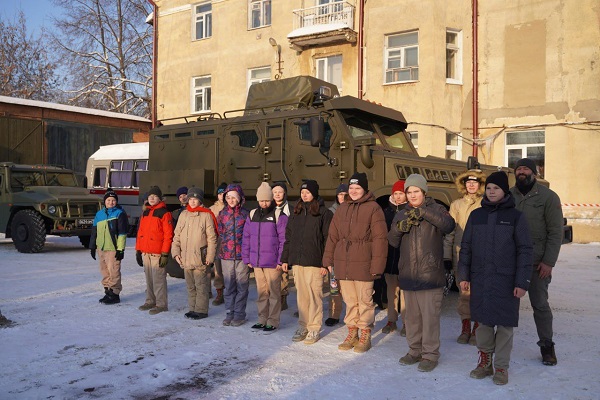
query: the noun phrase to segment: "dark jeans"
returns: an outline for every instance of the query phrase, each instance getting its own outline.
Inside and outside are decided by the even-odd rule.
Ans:
[[[548,300],[548,290],[551,280],[551,276],[541,280],[536,266],[534,266],[531,280],[528,292],[532,308],[533,308],[534,319],[536,326],[539,339],[538,344],[541,347],[553,344],[553,315]]]

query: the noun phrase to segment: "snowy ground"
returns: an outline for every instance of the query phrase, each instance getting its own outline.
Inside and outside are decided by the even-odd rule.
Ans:
[[[520,326],[516,329],[508,386],[494,386],[490,378],[479,381],[468,378],[477,361],[476,347],[456,344],[460,322],[455,312],[456,292],[446,298],[442,320],[442,355],[439,366],[431,373],[418,372],[416,366],[401,366],[397,360],[408,351],[406,341],[396,332],[387,336],[379,332],[385,323],[385,312],[378,311],[372,350],[364,354],[338,351],[337,346],[346,336],[345,326],[324,327],[321,340],[313,346],[290,342],[297,323],[294,317],[295,293],[291,295],[290,310],[283,311],[281,329],[270,335],[254,333],[249,328],[256,320],[256,288],[252,286],[248,305],[249,323],[239,327],[225,327],[220,325],[225,313],[224,306],[212,307],[207,319],[199,321],[186,320],[183,315],[188,310],[184,280],[169,278],[169,312],[151,316],[136,309],[145,301],[143,270],[135,264],[133,239],[129,239],[124,263],[122,303],[115,306],[102,305],[97,300],[103,295],[96,263],[74,238],[50,237],[43,253],[28,255],[17,253],[10,241],[0,238],[0,311],[16,324],[0,330],[0,399],[256,399],[260,398],[311,399],[317,398],[396,399],[467,399],[483,396],[494,399],[600,399],[598,372],[600,368],[600,262],[600,244],[568,245],[563,247],[551,288],[551,300],[555,314],[555,338],[559,363],[554,368],[542,365],[530,306],[527,298],[522,302]]]

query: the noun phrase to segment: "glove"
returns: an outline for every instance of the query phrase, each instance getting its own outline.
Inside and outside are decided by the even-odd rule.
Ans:
[[[407,219],[403,220],[402,220],[397,223],[397,227],[400,232],[408,233],[410,230],[412,226],[412,222]]]
[[[96,249],[94,248],[92,249],[90,249],[90,253],[92,258],[95,260],[96,260]]]
[[[138,250],[137,252],[136,250],[136,258],[137,264],[141,267],[143,267],[143,263],[142,252]]]
[[[124,256],[124,251],[122,250],[117,250],[115,255],[115,259],[118,261],[119,261],[123,260]]]
[[[451,260],[447,259],[446,259],[442,262],[444,262],[444,267],[446,271],[450,272],[452,269],[453,268]]]
[[[422,220],[424,212],[422,208],[413,208],[407,212],[406,215],[407,215],[409,219],[415,220],[417,221]]]
[[[168,262],[168,258],[169,254],[167,253],[161,253],[160,259],[159,262],[159,266],[160,268],[164,268],[167,266]]]

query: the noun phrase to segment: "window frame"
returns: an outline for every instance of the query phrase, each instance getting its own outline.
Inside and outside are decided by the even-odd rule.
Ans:
[[[343,54],[334,54],[326,56],[315,58],[315,77],[335,85],[337,86],[340,97],[343,92]],[[330,68],[330,61],[334,58],[340,58],[340,64],[339,85],[329,76]],[[319,66],[320,62],[324,64],[323,69],[325,76],[319,76]]]
[[[272,22],[272,0],[248,0],[248,30],[258,29],[264,27],[271,26]],[[253,13],[255,9],[258,9],[259,15],[259,25],[255,26],[253,25],[254,23]],[[254,7],[259,4],[259,7]]]
[[[447,28],[446,31],[446,83],[453,84],[463,84],[462,77],[463,70],[462,59],[463,39],[462,30]],[[449,50],[454,52],[453,62],[454,66],[455,77],[449,77],[449,65],[451,61],[449,58]],[[454,44],[448,42],[448,34],[456,35],[456,43]]]
[[[212,37],[212,5],[211,1],[206,1],[198,3],[192,5],[193,14],[192,23],[192,41],[204,40]],[[201,19],[202,20],[203,26],[202,32],[202,36],[198,38],[198,31],[197,26]],[[207,4],[210,8],[210,11],[198,12],[198,7],[207,6]]]
[[[194,114],[206,113],[211,112],[212,90],[212,75],[202,75],[198,76],[192,77],[191,88],[191,113]],[[206,79],[207,77],[210,81],[210,85],[198,86],[196,84],[196,79]],[[196,111],[196,99],[198,95],[202,95],[202,109]],[[208,101],[205,100],[208,99]]]
[[[462,154],[463,140],[462,136],[457,135],[453,133],[447,132],[446,133],[446,143],[445,152],[446,150],[445,158],[448,159],[458,160],[462,160]],[[457,140],[457,145],[452,144],[448,144],[448,140],[449,135],[454,138],[455,136]],[[453,158],[449,157],[448,152],[450,151],[455,151],[455,158]]]
[[[407,131],[407,133],[412,144],[414,148],[418,150],[419,131]]]
[[[419,29],[409,31],[385,35],[384,40],[384,58],[383,85],[419,82],[419,59],[420,55],[419,46]],[[409,44],[400,46],[390,47],[389,42],[391,38],[411,35],[416,33],[416,44]],[[402,80],[392,80],[388,81],[388,73],[401,72],[408,69],[410,75],[410,79]],[[416,49],[416,66],[407,66],[406,63],[407,56],[406,55],[407,51],[411,50]],[[400,66],[396,68],[389,68],[390,59],[399,59]],[[400,51],[399,56],[391,56],[390,53]],[[413,76],[413,70],[416,75],[416,77]]]
[[[272,74],[271,67],[269,66],[261,66],[263,67],[259,67],[249,68],[247,74],[247,91],[254,83],[259,83],[271,81]],[[262,78],[252,78],[252,72],[257,71],[263,70],[267,70],[268,68],[269,73],[269,77],[268,79]]]
[[[545,130],[541,129],[537,129],[535,130],[522,130],[512,131],[506,132],[505,139],[505,152],[504,150],[505,165],[511,168],[514,168],[509,165],[509,150],[521,150],[521,154],[519,158],[525,158],[525,157],[533,159],[536,161],[537,171],[541,178],[545,177],[544,176],[543,165],[539,164],[534,156],[527,153],[529,148],[541,147],[544,149],[543,154],[543,163],[545,166],[545,149],[546,145],[545,140]],[[525,133],[541,133],[543,136],[543,142],[539,143],[532,143],[512,144],[508,144],[510,134],[516,134],[516,133],[520,134]]]

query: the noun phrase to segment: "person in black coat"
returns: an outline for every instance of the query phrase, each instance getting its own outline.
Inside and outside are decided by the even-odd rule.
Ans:
[[[478,366],[471,372],[470,377],[478,379],[494,374],[494,384],[506,384],[508,380],[508,370],[513,340],[513,327],[518,326],[520,298],[524,296],[529,286],[532,271],[533,249],[527,222],[524,215],[515,208],[515,201],[509,190],[508,177],[502,170],[490,175],[487,179],[481,208],[474,210],[469,217],[462,240],[458,268],[458,278],[462,290],[471,290],[470,309],[472,319],[479,323],[476,340],[480,356]],[[495,352],[495,360],[491,360]]]

